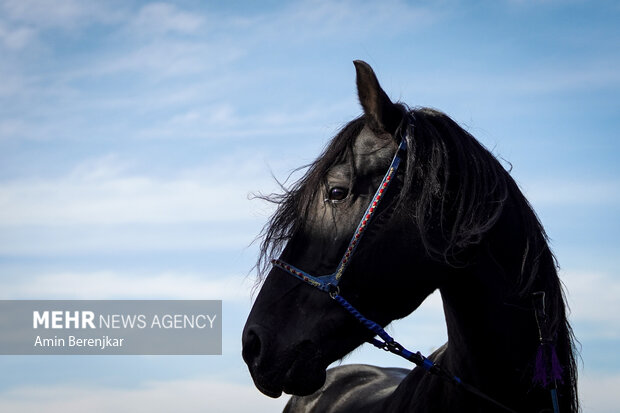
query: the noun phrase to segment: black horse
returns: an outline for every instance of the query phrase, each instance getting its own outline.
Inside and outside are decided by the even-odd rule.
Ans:
[[[576,354],[556,262],[538,218],[512,178],[491,153],[445,114],[428,108],[412,109],[389,100],[369,65],[356,60],[358,95],[365,114],[343,127],[299,182],[283,194],[266,197],[279,207],[264,229],[258,268],[263,283],[243,331],[243,355],[257,388],[268,396],[279,397],[283,391],[294,395],[284,411],[345,412],[500,412],[504,409],[421,367],[409,370],[359,365],[342,366],[326,371],[327,367],[375,335],[330,295],[343,297],[364,316],[382,326],[411,313],[437,288],[443,300],[449,342],[429,357],[442,368],[515,412],[553,411],[551,394],[555,394],[556,412],[578,412]],[[369,204],[373,205],[398,152],[403,159],[372,218],[367,216]],[[307,275],[333,274],[340,271],[337,288],[329,282],[323,292]],[[346,266],[341,265],[361,227],[366,230]],[[279,255],[281,260],[272,268],[270,258]]]

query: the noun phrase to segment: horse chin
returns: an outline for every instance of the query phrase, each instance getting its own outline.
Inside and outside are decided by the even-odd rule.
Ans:
[[[293,367],[287,375],[283,388],[283,391],[288,394],[299,396],[304,396],[312,394],[321,388],[325,382],[326,378],[326,368],[318,369],[314,369],[313,371],[305,370],[296,371]]]
[[[277,389],[270,389],[266,387],[265,387],[256,381],[254,383],[258,390],[262,393],[272,398],[278,398],[282,395],[282,391],[281,389],[275,390]]]
[[[281,367],[280,371],[285,374],[257,374],[252,374],[254,383],[258,390],[269,397],[276,398],[280,397],[283,392],[291,395],[302,396],[312,394],[321,388],[325,382],[326,378],[326,366],[321,363],[316,363],[316,360],[295,360],[286,368]]]

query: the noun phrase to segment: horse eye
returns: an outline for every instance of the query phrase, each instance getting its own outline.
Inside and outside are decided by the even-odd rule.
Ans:
[[[348,193],[348,189],[339,187],[334,187],[329,190],[329,195],[328,199],[331,201],[341,201],[345,199],[347,197]]]

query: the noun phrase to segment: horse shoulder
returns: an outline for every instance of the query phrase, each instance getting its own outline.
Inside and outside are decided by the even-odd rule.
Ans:
[[[305,413],[310,412],[343,413],[364,411],[369,412],[383,403],[387,397],[391,395],[404,378],[409,374],[410,370],[399,368],[382,368],[374,366],[357,364],[339,366],[328,370],[326,381],[323,387],[313,394],[306,396],[292,396],[286,406],[283,413]]]

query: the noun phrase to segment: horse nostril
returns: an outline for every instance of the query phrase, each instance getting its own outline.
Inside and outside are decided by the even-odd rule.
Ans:
[[[248,366],[256,365],[260,359],[261,347],[261,341],[258,334],[256,333],[254,329],[250,328],[245,332],[242,342],[243,347],[242,354],[243,358]]]

